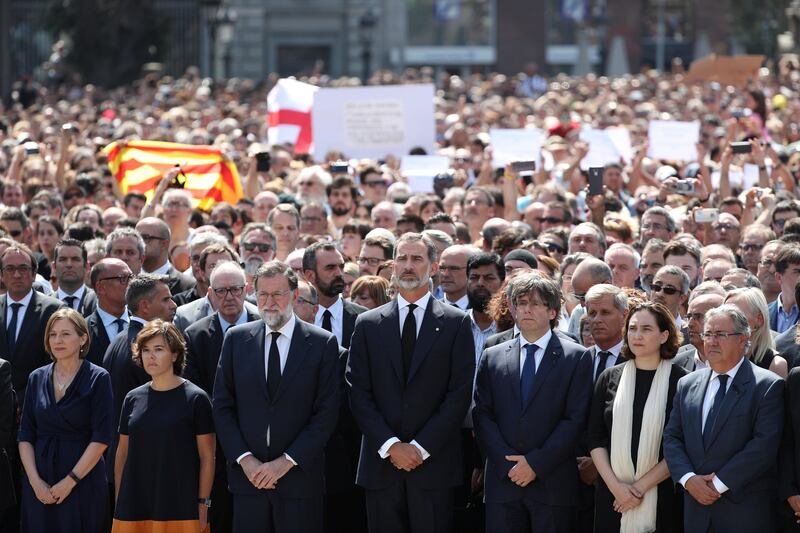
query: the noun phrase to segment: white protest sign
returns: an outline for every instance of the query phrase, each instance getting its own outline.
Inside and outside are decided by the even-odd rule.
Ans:
[[[742,187],[745,177],[744,172],[741,168],[735,167],[729,167],[729,183],[731,187]],[[713,188],[718,190],[720,185],[720,178],[721,174],[719,170],[717,170],[712,172],[710,176]],[[756,183],[757,181],[757,175],[756,177]]]
[[[314,140],[314,157],[322,161],[328,151],[338,150],[353,158],[382,158],[388,155],[402,156],[415,147],[420,147],[431,153],[435,150],[434,95],[434,86],[429,84],[370,87],[340,88],[322,88],[315,93],[312,114],[312,121]]]
[[[633,159],[633,152],[629,129],[622,127],[613,127],[604,130],[611,140],[621,158],[627,163],[631,162]]]
[[[450,162],[448,156],[403,156],[401,160],[400,173],[405,176],[410,187],[413,192],[428,193],[433,192],[433,177],[448,170]]]
[[[742,186],[745,191],[752,188],[758,186],[759,180],[759,169],[758,165],[748,163],[743,166]]]
[[[653,120],[649,122],[648,133],[648,156],[657,159],[685,161],[694,161],[697,157],[697,150],[696,145],[699,139],[700,123],[696,121],[690,122]]]
[[[589,145],[589,149],[586,155],[580,162],[581,169],[585,170],[591,167],[602,167],[609,163],[619,163],[620,155],[614,143],[611,138],[605,130],[601,130],[585,128],[580,133],[580,139]]]
[[[489,134],[493,157],[493,168],[503,168],[511,161],[528,161],[532,160],[539,164],[540,153],[542,144],[545,138],[544,132],[537,129],[490,129]]]

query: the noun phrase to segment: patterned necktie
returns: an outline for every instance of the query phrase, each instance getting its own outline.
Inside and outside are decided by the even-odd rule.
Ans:
[[[531,391],[536,371],[536,365],[535,356],[538,346],[530,343],[525,346],[526,351],[526,355],[522,370],[520,382],[520,393],[523,408],[527,404]]]

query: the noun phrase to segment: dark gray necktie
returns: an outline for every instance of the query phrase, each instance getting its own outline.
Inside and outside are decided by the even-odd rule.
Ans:
[[[280,332],[271,332],[272,340],[268,357],[268,365],[267,386],[270,397],[270,400],[274,400],[280,383],[281,377],[280,356],[277,341],[281,334]]]
[[[598,365],[594,377],[594,382],[596,382],[602,372],[606,367],[607,361],[611,353],[607,351],[601,351],[597,354],[598,360]]]
[[[332,321],[331,323],[332,314],[329,309],[325,309],[324,313],[323,311],[322,328],[332,333]]]
[[[710,437],[713,432],[717,417],[726,394],[727,384],[729,377],[726,373],[718,375],[719,387],[714,397],[712,405],[707,416],[705,425],[703,431],[703,436],[704,446],[708,446]]]
[[[117,334],[118,334],[125,330],[127,325],[125,321],[120,318],[116,318],[113,323],[116,325],[117,330]]]
[[[11,317],[7,332],[9,354],[13,354],[16,344],[17,327],[19,316],[19,310],[23,305],[20,303],[10,303],[11,311]]]
[[[404,380],[408,382],[409,373],[413,354],[416,342],[417,329],[416,320],[413,311],[417,308],[417,304],[409,304],[407,315],[404,321],[401,336],[401,346],[403,359],[404,375]]]
[[[75,302],[79,299],[75,296],[65,296],[63,300],[71,309],[75,309]]]

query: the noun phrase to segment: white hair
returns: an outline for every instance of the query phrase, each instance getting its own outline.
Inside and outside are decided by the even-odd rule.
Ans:
[[[639,268],[641,260],[640,254],[631,246],[627,244],[623,243],[614,243],[607,249],[604,256],[604,259],[607,263],[609,254],[615,251],[620,250],[625,250],[629,252],[632,256],[634,261],[634,268]]]

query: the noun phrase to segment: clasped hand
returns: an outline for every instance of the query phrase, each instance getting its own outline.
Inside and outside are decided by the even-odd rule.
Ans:
[[[694,475],[686,482],[685,487],[692,497],[699,503],[703,505],[710,505],[717,501],[721,496],[712,483],[716,473],[712,473],[705,475]]]
[[[635,508],[641,504],[644,495],[642,491],[633,484],[620,483],[611,491],[615,498],[613,505],[614,510],[619,513],[625,513]]]
[[[284,455],[272,461],[263,463],[251,455],[244,458],[241,462],[242,468],[247,478],[253,486],[259,489],[275,489],[278,481],[281,478],[294,466]]]
[[[512,482],[521,487],[525,487],[536,479],[536,474],[528,463],[524,455],[506,455],[505,460],[517,463],[509,470],[508,477]]]
[[[59,504],[64,502],[77,483],[69,477],[66,477],[51,487],[45,481],[41,480],[32,484],[35,496],[40,502],[47,505],[52,504]]]
[[[388,452],[391,463],[398,469],[409,472],[420,466],[423,462],[423,458],[421,453],[417,447],[408,443],[396,442],[389,448]]]

